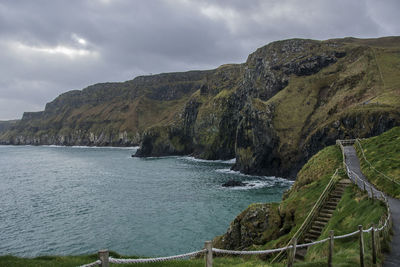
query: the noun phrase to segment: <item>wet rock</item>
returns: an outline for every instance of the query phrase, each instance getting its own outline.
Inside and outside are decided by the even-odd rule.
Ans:
[[[241,182],[241,181],[234,180],[230,180],[221,185],[224,187],[234,187],[245,186],[249,184],[247,183]]]
[[[259,203],[250,205],[249,207],[236,217],[234,221],[230,225],[228,231],[223,235],[218,237],[213,240],[214,246],[219,248],[228,249],[239,250],[244,249],[251,245],[256,244],[263,244],[266,240],[264,234],[264,232],[268,230],[270,213],[270,204],[263,204]]]

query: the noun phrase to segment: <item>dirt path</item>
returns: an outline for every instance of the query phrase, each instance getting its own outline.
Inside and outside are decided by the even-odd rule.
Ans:
[[[391,252],[385,255],[385,260],[383,266],[386,267],[400,267],[400,200],[392,198],[387,195],[392,216],[393,226],[393,230],[394,234],[392,238],[391,247]],[[369,184],[368,180],[365,177],[361,171],[360,163],[355,150],[353,146],[344,146],[344,152],[346,156],[346,163],[351,171],[355,172],[356,174],[368,184]]]

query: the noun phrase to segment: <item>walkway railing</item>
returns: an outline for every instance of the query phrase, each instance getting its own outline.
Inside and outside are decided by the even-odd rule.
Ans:
[[[393,183],[399,186],[400,186],[400,182],[395,180],[395,178],[394,177],[390,177],[376,169],[367,159],[365,155],[364,150],[361,144],[360,139],[356,139],[355,143],[357,144],[360,149],[361,152],[364,160],[369,166],[370,168],[384,178]]]
[[[314,219],[315,219],[322,207],[329,194],[333,189],[338,180],[337,178],[337,174],[339,169],[336,169],[330,180],[311,210],[306,218],[303,223],[290,240],[287,245],[288,246],[293,243],[294,239],[300,240],[304,233],[308,231]],[[284,257],[284,252],[286,251],[281,251],[272,261],[272,262],[276,262],[280,260]]]
[[[289,267],[293,266],[296,249],[315,245],[328,242],[328,266],[332,266],[333,251],[334,239],[342,239],[358,235],[360,247],[360,266],[364,267],[364,233],[371,232],[372,252],[373,263],[377,263],[377,255],[381,252],[380,241],[381,236],[385,241],[389,236],[389,231],[391,227],[391,217],[389,204],[385,194],[373,188],[370,184],[365,182],[355,173],[349,169],[344,160],[343,161],[346,171],[350,180],[362,190],[367,192],[372,199],[378,199],[384,201],[387,208],[387,216],[382,217],[378,225],[373,224],[370,228],[364,230],[362,225],[359,225],[358,230],[339,236],[334,236],[334,231],[331,230],[328,238],[309,243],[297,244],[297,240],[306,227],[313,216],[329,190],[335,183],[334,179],[337,174],[338,168],[335,172],[330,181],[301,226],[290,241],[285,247],[273,249],[253,251],[242,251],[228,250],[213,248],[211,241],[206,241],[204,249],[197,251],[184,254],[166,257],[137,259],[117,259],[109,256],[108,250],[102,250],[98,252],[99,260],[85,265],[79,267],[92,267],[94,266],[109,267],[109,263],[118,264],[162,262],[204,255],[205,259],[206,267],[212,267],[213,263],[213,254],[234,255],[264,255],[276,253],[287,252],[288,264]],[[343,144],[348,144],[338,140],[338,144],[342,150],[344,156]],[[348,143],[354,144],[355,141],[351,140]]]

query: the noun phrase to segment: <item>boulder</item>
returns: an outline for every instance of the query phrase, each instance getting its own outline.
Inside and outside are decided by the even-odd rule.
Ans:
[[[245,186],[248,184],[240,181],[234,180],[230,180],[221,185],[224,187],[232,187]]]

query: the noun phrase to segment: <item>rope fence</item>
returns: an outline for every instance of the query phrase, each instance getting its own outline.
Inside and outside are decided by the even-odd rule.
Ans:
[[[381,200],[385,203],[387,210],[387,216],[381,219],[377,227],[374,223],[370,228],[364,230],[361,224],[358,230],[343,235],[335,236],[333,230],[330,231],[330,236],[324,239],[308,243],[301,244],[297,244],[297,240],[301,228],[305,229],[305,226],[316,211],[327,193],[335,183],[335,176],[337,175],[338,169],[335,172],[330,181],[306,219],[303,224],[296,233],[287,246],[279,248],[265,250],[243,251],[228,250],[213,248],[211,241],[206,241],[204,249],[197,251],[173,256],[154,258],[132,259],[118,259],[109,256],[109,250],[100,250],[98,253],[99,260],[79,267],[95,267],[93,266],[109,267],[109,263],[116,264],[130,264],[147,263],[162,262],[194,257],[204,254],[206,267],[212,267],[213,263],[213,254],[232,255],[265,255],[269,254],[287,252],[288,267],[294,266],[293,264],[297,248],[302,248],[324,243],[328,242],[329,255],[328,258],[328,266],[332,266],[333,245],[335,239],[342,239],[358,235],[360,246],[360,266],[364,267],[364,233],[371,233],[372,253],[373,263],[376,264],[377,260],[377,255],[380,250],[380,238],[387,240],[391,226],[391,217],[389,204],[385,194],[378,190],[374,189],[371,185],[360,178],[355,172],[351,171],[345,162],[345,157],[343,145],[354,144],[357,140],[338,140],[337,143],[341,149],[343,154],[343,162],[347,175],[352,182],[359,187],[362,191],[366,191],[371,198]]]
[[[293,236],[289,241],[287,245],[288,246],[293,243],[294,239],[298,240],[310,227],[313,221],[318,214],[322,207],[329,194],[333,189],[337,181],[337,176],[339,169],[336,169],[330,180],[324,190],[321,194],[311,210],[308,214],[302,225],[299,228]],[[278,255],[276,255],[272,262],[277,262],[283,259],[285,251],[281,251]]]
[[[359,147],[364,160],[369,166],[372,170],[379,174],[383,177],[391,182],[392,182],[397,185],[400,186],[400,182],[396,181],[394,177],[390,177],[376,169],[367,159],[365,155],[364,150],[361,144],[360,139],[355,139],[355,142],[358,146]]]

